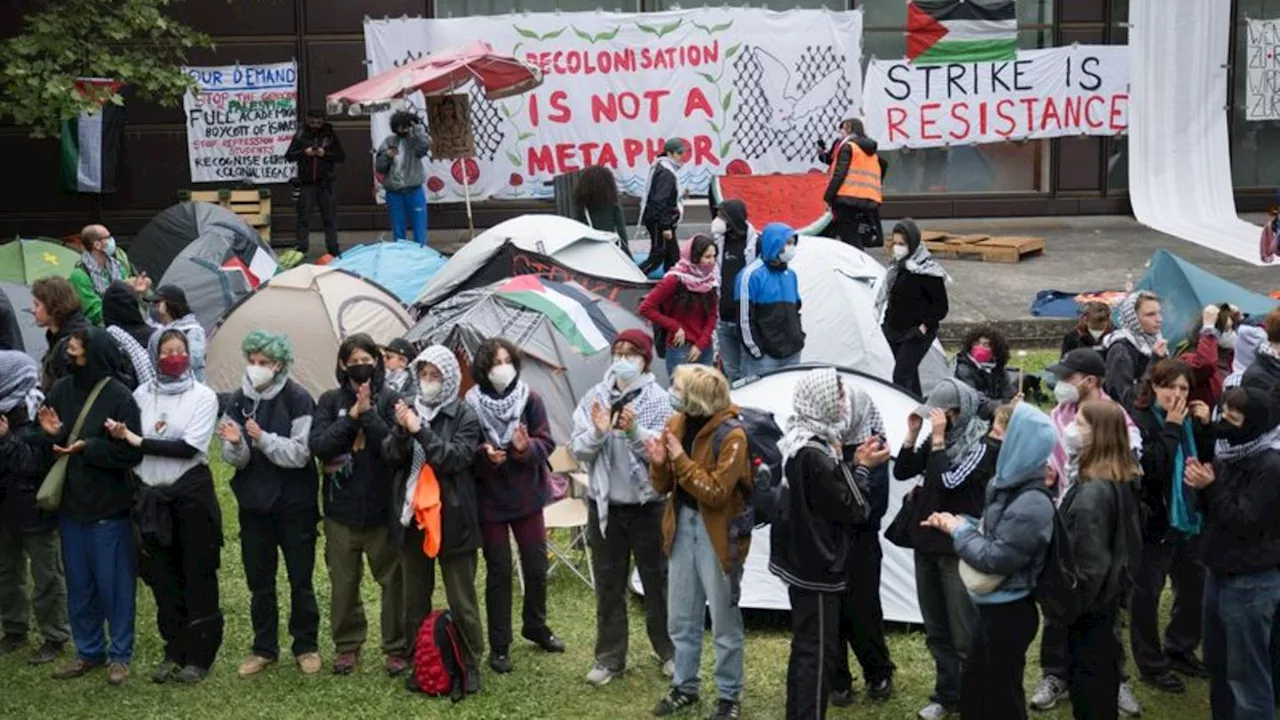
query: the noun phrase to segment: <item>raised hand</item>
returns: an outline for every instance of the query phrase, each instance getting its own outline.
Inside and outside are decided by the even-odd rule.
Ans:
[[[1196,489],[1202,489],[1212,484],[1216,480],[1214,468],[1211,464],[1204,464],[1193,458],[1186,463],[1184,470],[1184,483]]]
[[[1166,422],[1170,424],[1181,425],[1186,418],[1188,410],[1187,400],[1184,398],[1178,398],[1171,407],[1167,409]]]
[[[647,438],[643,441],[650,460],[652,463],[660,465],[666,462],[667,456],[666,447],[663,436],[655,436]]]
[[[862,443],[855,451],[855,464],[870,468],[874,468],[884,464],[890,457],[890,451],[878,438],[873,436]]]
[[[517,427],[512,437],[511,442],[512,448],[519,454],[524,454],[530,446],[530,439],[526,428],[522,422]]]
[[[56,411],[50,407],[46,406],[42,406],[38,411],[37,417],[40,427],[47,435],[56,436],[62,432],[63,425]]]
[[[685,455],[684,449],[679,439],[670,431],[666,431],[664,437],[667,455],[674,461]]]
[[[239,444],[243,439],[240,427],[235,423],[231,421],[224,421],[218,428],[218,434],[220,439],[233,445]]]
[[[938,445],[945,443],[945,436],[947,428],[947,419],[946,412],[939,408],[934,408],[930,410],[931,431],[933,444]]]
[[[625,432],[629,433],[633,432],[635,428],[636,414],[632,407],[628,406],[623,409],[619,415],[617,427]]]
[[[1192,417],[1200,424],[1205,425],[1209,424],[1211,417],[1210,409],[1207,404],[1200,400],[1196,400],[1189,403],[1189,410]]]
[[[908,428],[907,441],[905,445],[913,447],[923,425],[923,419],[918,415],[914,413],[908,414],[907,423]]]
[[[355,404],[348,413],[354,420],[372,407],[371,383],[363,383],[357,390],[357,399]]]
[[[609,411],[597,401],[592,404],[590,413],[593,425],[596,430],[598,435],[603,435],[609,432],[611,419]]]

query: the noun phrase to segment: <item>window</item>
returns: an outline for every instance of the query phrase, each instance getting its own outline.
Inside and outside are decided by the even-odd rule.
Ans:
[[[634,12],[639,11],[639,0],[434,0],[435,16],[440,18],[461,17],[476,15],[494,15],[517,12],[553,12],[558,10],[564,12],[591,11],[601,9],[609,11]]]
[[[1237,187],[1258,188],[1280,186],[1280,121],[1246,121],[1248,69],[1248,35],[1246,18],[1280,18],[1280,0],[1239,0],[1235,28],[1235,47],[1232,78],[1231,138],[1233,184]]]

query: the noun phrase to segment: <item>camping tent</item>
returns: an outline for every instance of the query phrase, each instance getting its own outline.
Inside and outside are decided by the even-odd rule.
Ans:
[[[38,361],[42,358],[47,349],[47,343],[45,330],[37,325],[32,310],[32,296],[29,286],[0,280],[0,288],[8,297],[16,316],[26,353]]]
[[[200,202],[183,202],[168,208],[154,217],[132,241],[129,247],[129,258],[133,265],[153,278],[161,278],[183,249],[195,241],[210,234],[218,234],[232,237],[241,236],[256,243],[262,242],[258,233],[236,214],[218,205]]]
[[[880,593],[885,619],[896,622],[921,623],[921,617],[917,601],[912,553],[888,542],[880,537],[883,553]],[[742,577],[740,606],[753,609],[790,610],[787,587],[767,568],[770,549],[769,526],[754,530]],[[838,368],[843,381],[863,390],[871,397],[884,421],[888,444],[892,448],[901,448],[906,436],[906,417],[919,405],[919,399],[880,379],[845,368]],[[812,365],[804,365],[777,371],[734,388],[732,394],[734,402],[741,406],[763,409],[772,413],[776,422],[783,428],[791,413],[794,384]],[[887,514],[882,522],[882,528],[887,526],[901,507],[903,498],[914,484],[890,480],[890,496]],[[638,592],[642,592],[637,576],[633,574],[630,585]],[[928,438],[928,420],[920,436]]]
[[[375,282],[391,291],[404,303],[412,303],[435,273],[446,264],[447,259],[436,250],[407,241],[373,243],[352,247],[328,264],[332,267],[347,270]]]
[[[291,376],[315,396],[336,386],[335,370],[338,346],[344,338],[356,333],[368,333],[377,343],[386,343],[405,334],[412,326],[412,319],[402,304],[386,290],[349,272],[311,265],[302,265],[273,277],[231,308],[215,327],[208,344],[206,374],[208,385],[221,392],[238,389],[243,375],[244,359],[240,349],[242,340],[251,330],[258,328],[287,335],[292,340],[295,359]]]
[[[633,283],[647,283],[646,279],[632,260],[616,245],[617,235],[596,230],[574,220],[556,215],[523,215],[503,222],[482,233],[463,246],[436,274],[415,300],[415,307],[428,308],[454,293],[471,278],[490,265],[494,255],[509,242],[520,249],[551,257],[573,271]]]
[[[557,283],[526,275],[480,288],[464,291],[432,307],[407,336],[420,346],[442,344],[470,359],[484,339],[502,336],[517,345],[525,355],[521,378],[544,399],[553,436],[560,445],[569,442],[573,412],[579,399],[602,378],[612,359],[608,347],[617,331],[645,327],[642,320],[629,311],[590,292],[576,283]],[[668,382],[662,362],[656,362],[652,368],[661,385]],[[603,347],[599,341],[584,343],[582,337],[592,333],[592,328],[604,337]],[[517,297],[517,293],[531,292],[555,299],[537,298]],[[470,385],[469,371],[464,368],[465,387]]]
[[[156,286],[175,285],[184,290],[190,307],[202,326],[209,332],[226,311],[260,284],[260,276],[268,280],[276,271],[277,261],[273,250],[255,233],[251,234],[211,231],[203,234],[181,250]]]
[[[79,259],[79,254],[58,243],[40,239],[19,239],[0,245],[0,282],[30,286],[36,279],[51,275],[65,277],[70,275]]]
[[[1199,330],[1202,309],[1211,304],[1231,303],[1241,308],[1243,313],[1250,316],[1264,315],[1277,306],[1277,301],[1261,294],[1250,291],[1211,273],[1161,248],[1154,253],[1147,270],[1134,287],[1139,290],[1151,290],[1162,298],[1164,320],[1163,333],[1172,343]]]

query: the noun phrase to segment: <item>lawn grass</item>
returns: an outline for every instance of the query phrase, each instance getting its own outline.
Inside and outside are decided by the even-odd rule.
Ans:
[[[29,668],[23,652],[0,658],[0,674],[8,678],[0,695],[0,718],[320,718],[432,718],[485,719],[582,718],[608,720],[645,717],[666,686],[644,636],[640,605],[631,602],[631,671],[603,688],[590,687],[583,678],[591,666],[595,612],[592,592],[563,568],[552,574],[548,596],[550,624],[568,646],[564,655],[548,655],[520,642],[511,650],[516,672],[500,678],[486,669],[484,693],[457,704],[407,693],[399,680],[384,676],[378,646],[378,588],[366,574],[363,594],[371,631],[363,664],[353,676],[335,677],[327,671],[334,654],[328,626],[328,575],[323,563],[323,544],[317,550],[316,590],[321,604],[321,652],[326,661],[326,671],[310,678],[300,674],[287,656],[257,677],[241,681],[234,670],[250,648],[249,598],[239,556],[239,529],[229,482],[231,468],[217,460],[214,465],[226,532],[220,575],[226,635],[221,654],[208,680],[196,687],[150,684],[149,672],[161,658],[162,648],[155,626],[154,603],[149,588],[139,582],[136,646],[132,678],[122,688],[107,687],[103,672],[63,683],[49,679],[50,668]],[[773,719],[783,717],[789,633],[785,614],[748,612],[744,717]],[[926,703],[933,684],[933,667],[921,631],[894,625],[888,634],[891,653],[897,668],[895,698],[878,705],[861,699],[852,709],[831,708],[830,718],[910,719]],[[1140,685],[1136,688],[1147,718],[1209,718],[1207,682],[1194,680],[1185,696],[1166,695]],[[1028,651],[1027,691],[1039,680],[1038,639]],[[282,603],[282,647],[287,648],[287,590],[282,563],[279,581]],[[1027,366],[1038,370],[1055,358],[1052,351],[1028,356]],[[703,675],[709,682],[714,660],[708,639],[703,656]],[[1035,716],[1056,720],[1071,717],[1068,707]],[[435,603],[444,605],[443,584],[438,582]],[[706,701],[696,717],[705,717],[711,706]],[[704,692],[713,694],[712,686],[704,682]]]

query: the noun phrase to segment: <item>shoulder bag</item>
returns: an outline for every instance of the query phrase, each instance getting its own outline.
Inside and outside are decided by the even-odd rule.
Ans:
[[[60,455],[43,480],[37,493],[36,502],[39,508],[47,512],[54,512],[58,510],[62,501],[70,455]],[[91,391],[65,442],[69,446],[79,440],[88,414],[105,386],[112,379],[108,377],[100,380]]]

